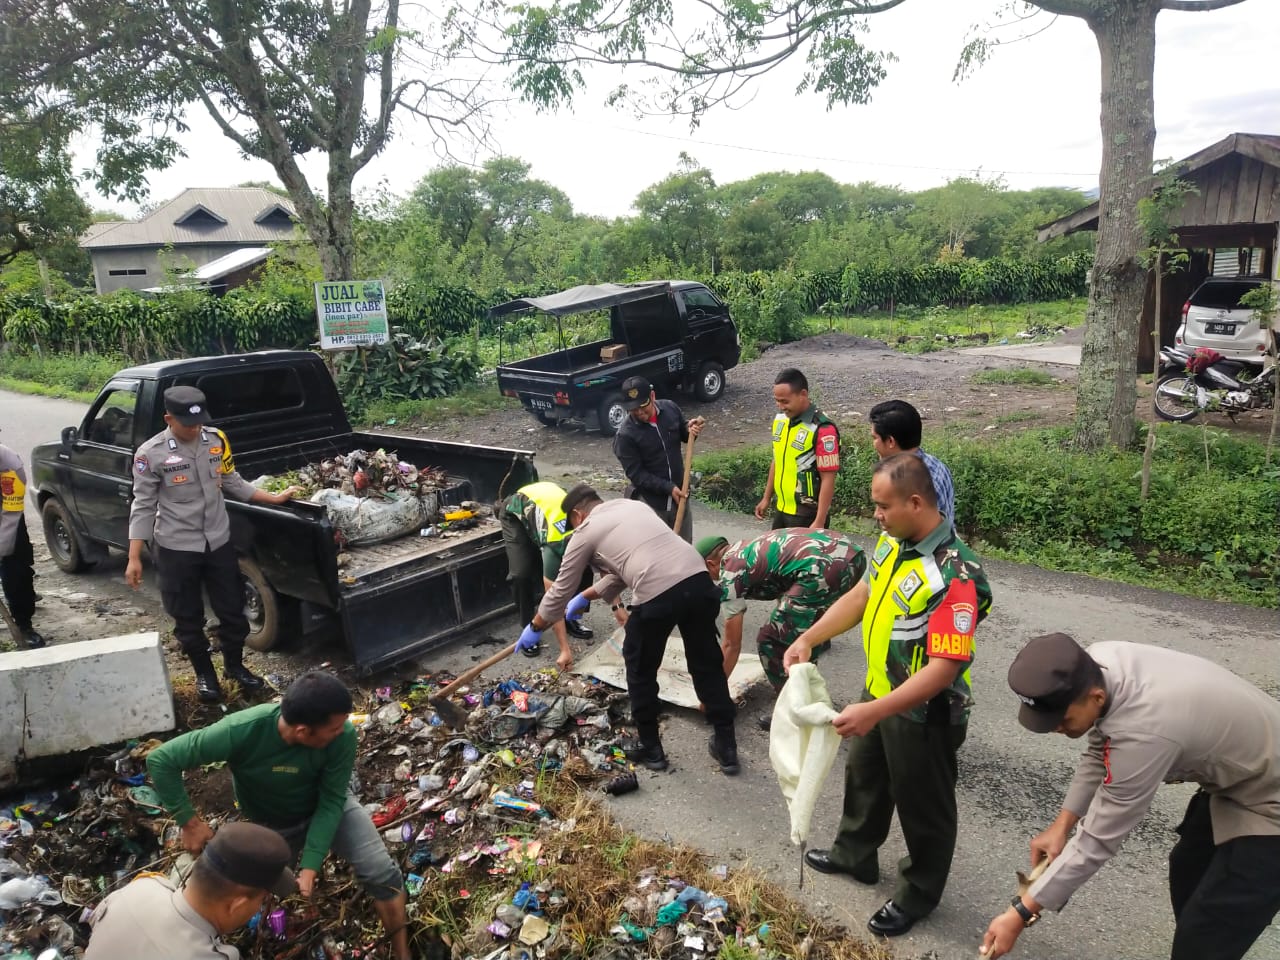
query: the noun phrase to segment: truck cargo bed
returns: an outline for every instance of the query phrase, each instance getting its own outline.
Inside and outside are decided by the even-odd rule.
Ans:
[[[345,585],[350,580],[365,580],[399,567],[408,562],[421,559],[447,560],[453,551],[483,539],[488,535],[500,531],[500,524],[492,518],[482,518],[476,527],[432,538],[424,538],[414,533],[384,543],[344,548],[343,552],[349,559],[339,567]]]

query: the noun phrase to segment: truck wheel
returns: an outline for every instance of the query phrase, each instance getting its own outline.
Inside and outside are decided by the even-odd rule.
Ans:
[[[244,578],[244,611],[249,623],[250,631],[245,643],[255,651],[269,651],[280,643],[280,599],[268,582],[257,563],[248,557],[240,556],[238,560],[241,573]]]
[[[64,573],[79,573],[95,565],[96,561],[86,559],[84,549],[63,505],[54,497],[45,502],[41,512],[46,544],[55,563]]]
[[[702,402],[712,402],[716,400],[722,395],[725,385],[725,372],[723,367],[719,362],[710,361],[703,364],[699,369],[694,385],[694,392],[697,399]]]
[[[628,414],[623,404],[621,393],[613,393],[608,395],[602,400],[598,409],[599,428],[602,435],[608,437],[614,436],[624,421]]]

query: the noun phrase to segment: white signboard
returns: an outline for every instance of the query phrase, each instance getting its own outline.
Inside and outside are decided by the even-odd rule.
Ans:
[[[315,290],[321,350],[340,350],[385,343],[389,341],[389,326],[384,288],[381,280],[328,281],[315,283]]]

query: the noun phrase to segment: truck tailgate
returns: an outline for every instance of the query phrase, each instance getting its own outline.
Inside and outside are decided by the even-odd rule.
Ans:
[[[439,540],[408,536],[383,544],[346,549],[349,558],[341,569],[342,616],[351,654],[357,666],[367,671],[416,656],[444,644],[456,634],[486,620],[511,612],[514,608],[506,578],[508,566],[499,522],[488,518],[472,529]]]

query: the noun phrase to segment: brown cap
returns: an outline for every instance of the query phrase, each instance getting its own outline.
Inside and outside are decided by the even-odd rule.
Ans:
[[[278,897],[286,897],[297,890],[296,880],[289,866],[293,858],[289,844],[274,830],[255,824],[236,822],[223,825],[209,842],[201,855],[208,866],[227,880],[245,887],[266,890]]]
[[[570,514],[585,501],[601,499],[595,489],[586,483],[580,483],[575,485],[565,494],[561,506],[567,521]],[[569,522],[571,529],[574,525]]]
[[[211,423],[211,418],[207,410],[207,401],[204,393],[195,387],[183,386],[175,386],[164,391],[164,402],[165,412],[171,415],[183,426],[196,426]]]
[[[1061,632],[1032,638],[1015,657],[1008,671],[1008,684],[1022,702],[1019,712],[1019,722],[1028,730],[1038,733],[1054,732],[1061,724],[1067,709],[1087,691],[1093,661],[1081,646],[1071,637]]]
[[[633,411],[644,405],[650,398],[652,391],[652,386],[649,380],[641,376],[634,376],[623,381],[621,388],[624,408],[629,411]]]

